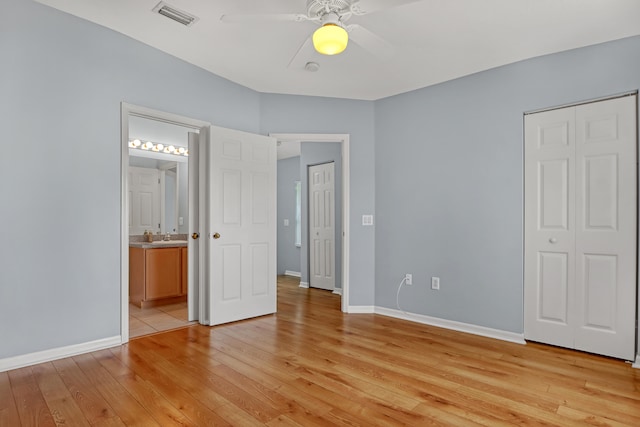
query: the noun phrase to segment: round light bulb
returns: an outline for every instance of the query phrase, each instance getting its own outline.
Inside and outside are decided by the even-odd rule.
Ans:
[[[138,139],[134,139],[132,143],[134,147],[139,147],[141,145],[141,141]]]
[[[317,29],[314,33],[312,39],[314,47],[319,53],[327,55],[334,55],[340,53],[346,49],[348,42],[348,33],[344,28],[332,23],[328,23]]]
[[[171,144],[168,148],[169,152],[172,153],[175,151],[175,147],[172,145]]]
[[[185,152],[185,148],[183,147],[179,147],[177,150],[177,151],[179,154],[183,154]]]

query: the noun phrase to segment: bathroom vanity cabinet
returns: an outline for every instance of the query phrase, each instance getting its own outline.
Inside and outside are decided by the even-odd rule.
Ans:
[[[153,247],[149,245],[140,245],[141,247],[129,246],[129,292],[130,302],[140,307],[147,307],[182,301],[186,301],[187,287],[187,247],[174,246],[170,247]]]

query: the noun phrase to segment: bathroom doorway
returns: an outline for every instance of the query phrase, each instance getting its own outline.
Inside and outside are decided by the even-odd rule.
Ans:
[[[193,250],[190,233],[194,220],[194,198],[189,192],[198,187],[191,184],[194,163],[198,163],[198,134],[205,123],[174,115],[122,104],[122,139],[123,143],[122,164],[122,284],[121,325],[122,343],[127,342],[131,338],[187,326],[198,320],[197,310],[199,290],[193,277],[197,275],[197,250]]]

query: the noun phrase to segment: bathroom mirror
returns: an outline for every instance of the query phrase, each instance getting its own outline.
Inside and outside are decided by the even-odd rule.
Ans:
[[[188,234],[188,157],[174,153],[168,153],[150,149],[143,149],[140,145],[145,143],[171,147],[188,147],[188,128],[144,118],[129,116],[129,141],[138,143],[136,147],[130,145],[129,152],[128,196],[129,200],[129,235],[142,235],[146,230],[150,230],[155,234]]]

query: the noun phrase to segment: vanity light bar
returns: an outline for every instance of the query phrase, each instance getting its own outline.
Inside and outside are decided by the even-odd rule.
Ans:
[[[150,141],[143,142],[138,139],[134,139],[129,141],[128,146],[130,148],[138,149],[148,151],[159,152],[181,156],[188,157],[188,150],[184,147],[170,145],[166,146],[160,143],[154,143]]]

